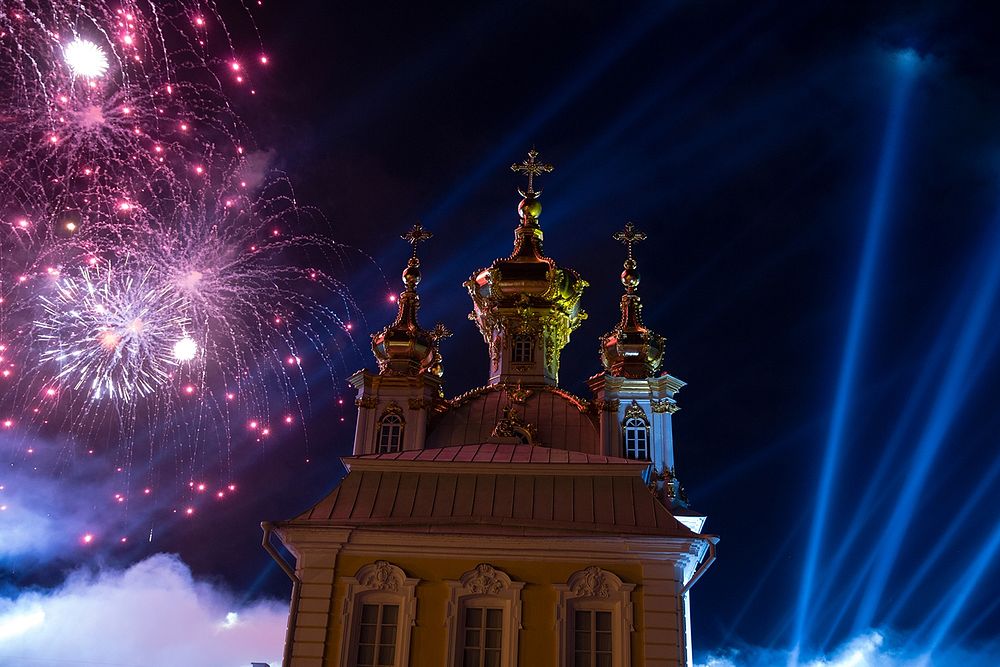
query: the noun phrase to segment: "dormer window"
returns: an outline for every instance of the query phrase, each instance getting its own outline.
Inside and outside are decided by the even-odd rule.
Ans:
[[[637,460],[650,460],[649,423],[644,412],[640,406],[634,402],[627,409],[623,423],[623,449],[625,458]]]
[[[400,415],[393,413],[388,413],[383,416],[380,421],[378,442],[377,443],[376,453],[393,453],[401,451],[402,447],[404,423]]]
[[[534,343],[532,336],[528,335],[520,334],[514,336],[512,348],[512,362],[517,363],[532,363],[534,357],[533,353]]]

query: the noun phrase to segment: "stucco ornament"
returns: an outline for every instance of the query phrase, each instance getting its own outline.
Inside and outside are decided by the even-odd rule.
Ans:
[[[578,577],[573,583],[572,590],[577,597],[595,597],[605,599],[609,597],[611,591],[608,579],[606,574],[600,567],[592,566],[583,571],[582,576]]]
[[[470,591],[475,594],[497,595],[508,587],[510,579],[501,573],[497,572],[495,568],[489,564],[481,563],[474,570],[469,572],[463,579],[464,586]]]
[[[399,569],[386,561],[379,560],[374,563],[366,567],[363,572],[359,573],[358,580],[361,585],[373,589],[394,592],[398,592],[402,583]]]

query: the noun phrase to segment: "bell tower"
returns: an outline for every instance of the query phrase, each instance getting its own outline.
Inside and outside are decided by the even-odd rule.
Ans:
[[[534,190],[534,176],[553,171],[552,165],[537,162],[538,153],[532,148],[527,159],[510,168],[527,176],[527,190],[518,189],[522,199],[518,207],[520,223],[515,230],[513,251],[508,257],[496,260],[488,267],[477,271],[465,284],[473,302],[473,311],[469,317],[475,321],[488,347],[490,365],[489,384],[557,385],[560,355],[571,334],[587,316],[580,307],[581,292],[589,284],[573,270],[560,267],[543,253],[543,233],[539,223],[541,190]]]
[[[646,235],[630,222],[612,237],[626,246],[626,257],[620,279],[625,289],[620,301],[621,317],[617,326],[600,338],[600,357],[605,370],[588,381],[600,412],[601,437],[605,455],[649,461],[650,466],[645,476],[649,485],[678,519],[696,531],[701,529],[706,517],[689,511],[686,493],[676,477],[672,425],[672,417],[679,409],[675,396],[686,383],[662,371],[665,339],[648,328],[642,321],[642,304],[638,291],[640,276],[634,254],[634,245],[646,239]]]

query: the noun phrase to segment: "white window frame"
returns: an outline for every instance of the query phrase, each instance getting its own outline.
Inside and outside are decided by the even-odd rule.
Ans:
[[[398,604],[395,649],[393,667],[406,667],[409,663],[409,656],[411,632],[416,620],[416,600],[415,589],[420,579],[408,577],[402,569],[384,560],[379,560],[360,568],[354,577],[340,578],[347,588],[342,609],[343,636],[340,663],[341,667],[355,667],[357,660],[357,652],[360,627],[360,612],[363,604]]]
[[[521,593],[524,583],[514,581],[505,573],[486,563],[481,563],[472,570],[464,573],[458,581],[450,580],[446,582],[450,592],[446,610],[448,634],[448,658],[446,663],[447,667],[462,667],[464,640],[464,612],[467,607],[490,607],[503,609],[500,667],[518,667],[518,640],[521,627]]]
[[[644,410],[634,399],[626,410],[621,423],[622,430],[621,435],[622,456],[630,460],[647,461],[653,461],[650,421]],[[635,431],[638,441],[638,434],[643,433],[645,446],[645,456],[640,456],[637,449],[634,456],[630,455],[629,448],[629,433]]]
[[[559,595],[557,610],[557,623],[559,627],[559,665],[563,667],[574,665],[575,611],[579,610],[611,612],[612,647],[612,667],[631,667],[631,634],[634,630],[633,609],[631,594],[636,585],[623,582],[616,574],[595,566],[576,571],[564,584],[555,585]]]
[[[379,454],[386,453],[395,453],[403,451],[403,447],[405,431],[405,421],[399,412],[392,412],[387,412],[379,419],[377,437],[375,445],[375,453]],[[396,449],[387,449],[383,447],[383,439],[387,440],[392,438],[386,438],[386,427],[397,428],[396,443]]]

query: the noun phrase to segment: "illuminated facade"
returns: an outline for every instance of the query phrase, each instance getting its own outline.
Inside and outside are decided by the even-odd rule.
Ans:
[[[441,341],[450,333],[440,325],[429,331],[418,324],[420,265],[416,246],[431,235],[418,225],[403,237],[413,244],[396,321],[371,337],[379,372],[361,371],[352,376],[358,413],[353,455],[343,459],[349,473],[327,497],[293,520],[265,525],[265,548],[278,557],[270,542],[272,531],[297,558],[294,568],[277,558],[294,583],[285,661],[293,667],[403,665],[459,667],[691,665],[689,589],[713,561],[715,538],[701,533],[705,517],[691,511],[675,475],[671,423],[682,382],[661,370],[665,341],[643,325],[633,244],[646,238],[630,224],[614,237],[627,246],[620,323],[599,341],[603,370],[589,380],[593,398],[579,398],[558,387],[559,356],[585,315],[579,304],[587,281],[544,255],[534,177],[549,170],[533,152],[514,169],[527,175],[512,254],[473,274],[466,284],[490,359],[487,384],[449,400],[443,395]]]

